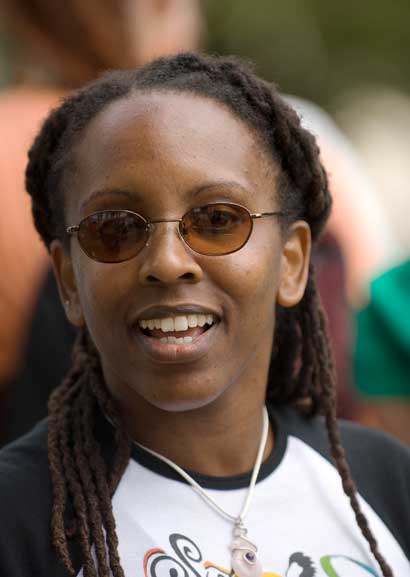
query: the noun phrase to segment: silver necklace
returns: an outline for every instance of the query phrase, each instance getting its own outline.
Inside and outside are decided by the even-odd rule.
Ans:
[[[247,538],[247,530],[244,525],[244,519],[249,509],[257,479],[260,469],[269,431],[269,419],[266,407],[264,406],[262,434],[246,498],[239,515],[235,516],[230,514],[220,507],[188,473],[172,461],[160,454],[138,443],[135,444],[158,459],[164,462],[172,468],[186,480],[192,487],[214,510],[234,524],[233,533],[233,539],[230,547],[231,551],[231,561],[232,571],[239,577],[262,577],[263,571],[259,560],[257,556],[257,546]]]

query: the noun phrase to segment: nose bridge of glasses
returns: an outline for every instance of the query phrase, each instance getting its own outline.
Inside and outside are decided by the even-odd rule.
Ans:
[[[179,224],[183,221],[180,217],[179,219],[164,219],[152,220],[147,223],[147,230],[149,235],[147,241],[146,246],[149,246],[152,234],[154,233],[157,226],[159,224],[165,223],[166,225],[170,225],[173,223],[177,223],[178,227],[166,226],[162,234],[165,234],[165,230],[168,228],[172,229],[173,227],[175,229],[175,233],[178,238],[183,240],[180,233],[179,228]]]
[[[148,225],[153,225],[161,223],[167,223],[178,222],[178,223],[182,221],[181,217],[177,219],[166,219],[150,220],[148,223]]]

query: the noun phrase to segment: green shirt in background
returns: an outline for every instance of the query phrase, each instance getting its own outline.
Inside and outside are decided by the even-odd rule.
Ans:
[[[410,259],[384,273],[372,282],[370,290],[370,301],[367,307],[357,313],[356,322],[356,341],[354,355],[354,381],[359,392],[363,395],[377,397],[410,397]]]

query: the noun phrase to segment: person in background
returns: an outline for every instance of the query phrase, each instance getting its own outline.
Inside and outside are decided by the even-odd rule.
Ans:
[[[368,299],[371,280],[384,268],[385,262],[399,258],[400,248],[391,226],[375,193],[374,184],[368,175],[359,155],[349,140],[331,117],[319,106],[298,97],[288,96],[287,99],[301,116],[302,124],[316,136],[321,152],[321,157],[329,175],[329,182],[334,200],[333,208],[326,230],[335,237],[342,251],[346,271],[345,288],[348,305],[352,308],[360,308]]]
[[[356,387],[362,396],[364,405],[363,416],[367,423],[384,429],[410,445],[410,259],[386,271],[371,282],[369,303],[358,311],[356,319],[356,340],[354,354],[354,370]]]
[[[390,432],[402,439],[406,444],[410,443],[410,272],[409,256],[410,252],[409,201],[408,186],[410,175],[408,159],[410,151],[410,142],[408,136],[410,128],[410,97],[396,88],[381,85],[376,89],[363,90],[341,103],[339,114],[360,152],[375,185],[375,191],[384,216],[384,225],[376,230],[381,236],[388,226],[393,232],[399,249],[395,254],[386,256],[370,279],[367,297],[358,309],[355,317],[356,337],[354,352],[354,369],[355,381],[361,400],[365,422]]]
[[[53,332],[60,337],[49,343],[48,356],[40,355],[35,343],[38,336],[35,327],[48,326],[53,322],[58,323],[59,315],[52,317],[46,310],[55,311],[60,306],[52,278],[46,278],[49,262],[48,256],[32,223],[30,202],[24,190],[24,170],[28,148],[44,117],[68,91],[94,78],[106,69],[138,66],[162,54],[171,54],[184,49],[198,50],[202,42],[203,26],[200,4],[198,0],[152,0],[81,2],[66,0],[63,9],[51,0],[42,0],[34,5],[27,0],[0,0],[2,23],[8,32],[14,59],[14,82],[0,93],[0,123],[2,136],[0,146],[0,261],[6,274],[0,275],[0,443],[24,432],[46,411],[37,412],[38,403],[56,383],[55,378],[70,360],[60,364],[56,361],[71,343],[62,336],[71,332],[65,326]],[[18,415],[16,402],[24,392],[26,400],[36,398],[36,402],[28,402],[25,417]],[[36,357],[29,351],[34,341]],[[35,318],[31,321],[34,310],[38,307]]]
[[[318,244],[314,257],[317,263],[319,288],[329,319],[339,377],[338,390],[343,407],[347,399],[348,412],[343,415],[353,417],[368,425],[375,426],[393,434],[404,442],[410,445],[410,261],[400,262],[403,252],[372,183],[358,154],[331,118],[317,106],[298,98],[288,97],[302,118],[303,124],[315,133],[320,144],[322,160],[329,173],[329,184],[333,194],[334,206],[327,228],[327,233]],[[342,281],[341,264],[345,271],[344,301],[337,281]],[[334,240],[340,249],[343,263],[334,246],[329,245],[330,239]],[[329,275],[329,264],[335,269]]]

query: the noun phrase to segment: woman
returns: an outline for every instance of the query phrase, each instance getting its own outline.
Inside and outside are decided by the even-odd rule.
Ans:
[[[300,127],[299,119],[273,88],[234,60],[184,54],[156,61],[138,71],[112,72],[70,97],[48,117],[31,150],[27,172],[27,188],[32,198],[35,223],[50,253],[68,319],[81,330],[69,376],[50,398],[48,422],[42,422],[32,433],[2,451],[0,470],[2,520],[7,532],[0,539],[0,565],[5,575],[161,576],[295,574],[296,567],[332,576],[409,574],[410,509],[407,489],[410,461],[407,449],[381,434],[342,424],[343,440],[358,491],[352,479],[336,423],[333,368],[322,310],[318,301],[309,260],[311,245],[326,223],[331,201],[313,137]],[[329,435],[333,464],[325,440]]]

